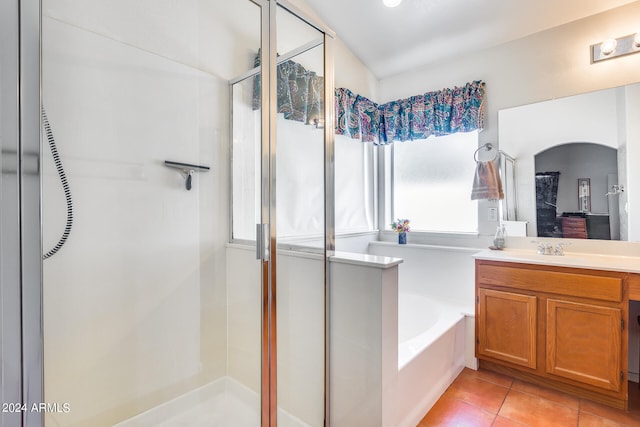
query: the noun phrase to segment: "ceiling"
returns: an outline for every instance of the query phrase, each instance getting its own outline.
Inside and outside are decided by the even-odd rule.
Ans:
[[[363,62],[380,79],[451,57],[494,46],[630,3],[636,0],[403,0],[399,6],[392,8],[385,7],[380,0],[305,0],[318,15]]]

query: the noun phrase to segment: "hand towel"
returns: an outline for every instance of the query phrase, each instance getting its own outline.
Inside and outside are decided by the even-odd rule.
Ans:
[[[471,200],[478,200],[483,199],[494,200],[503,199],[504,195],[500,176],[493,160],[489,161],[478,161],[475,173],[471,195]]]

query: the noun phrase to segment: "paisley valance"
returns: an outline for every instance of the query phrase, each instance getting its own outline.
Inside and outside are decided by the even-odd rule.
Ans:
[[[439,136],[460,132],[466,132],[483,129],[483,114],[485,83],[480,81],[474,81],[462,87],[448,88],[378,105],[366,98],[356,94],[345,88],[335,89],[336,133],[366,142],[372,141],[378,145],[390,144],[394,141],[404,141],[425,139],[432,135]]]

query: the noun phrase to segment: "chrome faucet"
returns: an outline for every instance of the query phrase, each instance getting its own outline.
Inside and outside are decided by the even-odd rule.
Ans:
[[[537,243],[537,255],[545,255],[564,256],[563,246],[571,244],[569,243],[557,243],[555,247],[550,243],[546,243],[537,241],[532,241],[531,243]]]
[[[542,255],[550,255],[552,252],[552,245],[547,243],[547,244],[540,242],[538,242],[537,249],[537,254]]]
[[[564,253],[563,246],[569,245],[572,243],[558,243],[555,248],[554,251],[554,255],[559,256],[564,256]]]

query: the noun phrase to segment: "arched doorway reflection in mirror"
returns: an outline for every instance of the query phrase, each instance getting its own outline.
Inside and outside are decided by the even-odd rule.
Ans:
[[[617,240],[621,240],[621,228],[626,222],[621,216],[624,212],[620,205],[620,192],[609,191],[613,188],[619,188],[618,165],[618,150],[608,146],[592,143],[575,142],[557,145],[535,155],[536,211],[538,237],[554,237]]]

